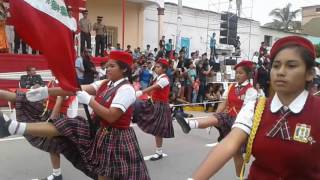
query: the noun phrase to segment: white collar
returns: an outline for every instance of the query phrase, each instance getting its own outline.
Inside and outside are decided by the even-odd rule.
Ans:
[[[306,102],[307,98],[309,94],[309,92],[305,90],[302,92],[301,92],[299,96],[298,96],[290,103],[289,108],[293,113],[300,113],[303,108]],[[278,111],[284,106],[281,102],[277,94],[275,94],[272,100],[270,108],[271,112],[274,113]]]
[[[240,85],[243,87],[249,84],[249,80],[244,81],[241,85],[240,83]],[[240,86],[239,85],[239,83],[238,83],[234,86],[236,87]]]
[[[121,79],[120,79],[115,82],[110,81],[108,84],[109,87],[112,83],[114,88],[115,87],[123,81],[127,79],[128,78],[123,78]]]

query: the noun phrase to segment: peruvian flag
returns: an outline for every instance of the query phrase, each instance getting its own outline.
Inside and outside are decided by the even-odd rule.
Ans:
[[[73,39],[73,31],[76,31],[77,27],[69,16],[67,10],[65,3],[61,0],[9,0],[10,6],[11,20],[15,29],[22,39],[34,49],[39,50],[47,59],[49,67],[57,79],[59,80],[61,88],[70,91],[75,91],[79,88],[75,70],[75,50],[73,46],[74,42]]]

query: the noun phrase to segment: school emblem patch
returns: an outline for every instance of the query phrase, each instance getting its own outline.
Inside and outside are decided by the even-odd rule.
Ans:
[[[315,142],[314,141],[312,137],[310,135],[311,131],[311,127],[310,125],[302,124],[298,123],[296,126],[293,138],[294,140],[299,142],[306,143],[310,142],[311,144]]]

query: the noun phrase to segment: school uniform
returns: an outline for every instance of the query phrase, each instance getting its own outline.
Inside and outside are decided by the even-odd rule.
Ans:
[[[25,93],[17,91],[16,102],[15,104],[16,108],[16,114],[18,122],[31,122],[31,123],[48,121],[53,109],[56,102],[57,97],[50,96],[47,101],[31,102],[26,99]],[[68,148],[68,144],[64,142],[64,137],[47,138],[45,137],[34,137],[29,135],[25,135],[25,137],[30,144],[35,147],[41,150],[52,153],[60,153]],[[62,104],[60,111],[60,117],[66,116],[68,111],[69,107],[75,99],[75,96],[71,96],[66,99]],[[58,83],[54,81],[49,83],[49,87],[57,87]]]
[[[91,85],[96,89],[97,93],[95,99],[98,102],[106,108],[115,107],[121,109],[124,113],[117,121],[111,124],[101,117],[94,114],[92,116],[93,121],[101,123],[93,137],[90,136],[90,130],[88,122],[83,117],[69,118],[61,118],[53,122],[59,132],[73,142],[80,153],[80,157],[83,161],[85,167],[94,174],[120,180],[132,179],[141,180],[146,180],[150,179],[137,139],[133,129],[130,127],[130,123],[133,111],[133,107],[132,105],[136,99],[134,90],[131,84],[125,79],[121,79],[113,83],[111,82],[101,84],[99,80]]]
[[[319,134],[320,130],[320,125],[319,120],[320,114],[319,110],[320,102],[320,98],[312,95],[305,91],[295,98],[287,108],[281,102],[276,93],[272,100],[267,101],[258,130],[253,143],[252,150],[252,154],[255,159],[251,166],[249,174],[249,179],[270,180],[282,179],[287,180],[300,180],[304,179],[313,180],[320,179],[320,138]],[[253,108],[255,103],[250,103],[241,110],[233,126],[241,129],[248,134],[250,134],[253,118],[253,111],[248,110]]]
[[[151,98],[152,102],[148,101],[137,101],[135,104],[134,122],[136,122],[139,127],[145,132],[152,135],[165,138],[174,138],[174,131],[172,123],[171,110],[169,104],[169,96],[170,90],[169,79],[164,73],[156,78],[153,84],[158,84],[161,88],[156,89],[151,92]]]
[[[232,84],[229,88],[229,89],[225,91],[222,97],[223,100],[224,98],[227,102],[227,108],[226,112],[216,113],[214,113],[214,115],[217,119],[218,120],[218,124],[216,127],[218,130],[220,134],[218,141],[221,141],[231,130],[231,128],[235,120],[243,105],[247,104],[249,102],[253,101],[255,102],[257,97],[257,93],[255,89],[253,87],[248,80],[239,85],[240,84]]]

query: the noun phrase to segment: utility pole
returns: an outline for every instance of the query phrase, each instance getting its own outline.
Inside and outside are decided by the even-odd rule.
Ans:
[[[177,22],[177,27],[176,42],[176,52],[179,52],[181,48],[181,34],[182,18],[182,0],[178,0],[178,7]]]

